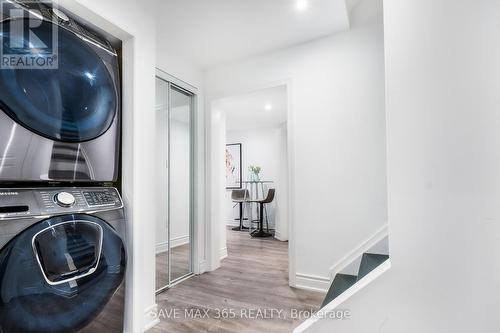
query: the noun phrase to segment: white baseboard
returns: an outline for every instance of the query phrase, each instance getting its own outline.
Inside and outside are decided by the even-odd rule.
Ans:
[[[388,243],[388,225],[385,225],[382,227],[370,237],[360,244],[349,253],[332,266],[330,268],[330,278],[333,279],[337,273],[341,273],[354,275],[358,275],[357,274],[363,253],[368,252],[373,248],[376,248],[379,243],[383,241]],[[387,252],[382,254],[388,254]],[[388,246],[387,251],[388,253]]]
[[[172,245],[171,247],[173,248],[184,245],[189,243],[190,239],[189,235],[185,235],[187,236],[180,236],[172,239]],[[166,242],[157,243],[156,246],[156,254],[162,253],[167,251],[168,249],[168,241],[164,241]]]
[[[277,230],[275,232],[274,238],[278,240],[283,242],[288,241],[288,238],[286,238],[282,237],[281,233]]]
[[[330,286],[331,282],[329,277],[325,277],[319,276],[296,273],[295,280],[295,288],[307,290],[326,293]]]
[[[222,260],[228,257],[228,251],[226,246],[225,248],[221,249],[220,252],[220,259]]]
[[[168,243],[166,240],[165,242],[157,243],[156,246],[156,254],[162,253],[167,251],[168,249]]]
[[[143,323],[144,323],[143,328],[143,333],[160,323],[160,319],[154,314],[156,314],[158,310],[158,306],[157,304],[153,304],[153,305],[147,308],[144,312],[144,316]]]
[[[199,274],[201,274],[205,273],[208,269],[208,264],[206,260],[204,260],[199,263]]]

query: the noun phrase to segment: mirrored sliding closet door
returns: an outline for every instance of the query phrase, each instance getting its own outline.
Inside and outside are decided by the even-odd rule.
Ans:
[[[156,224],[156,288],[157,292],[165,291],[170,286],[192,274],[192,188],[193,162],[192,156],[193,116],[194,95],[189,91],[169,81],[167,77],[159,72],[156,81],[156,115],[157,151],[160,163],[157,187],[157,191],[161,205],[159,217]]]

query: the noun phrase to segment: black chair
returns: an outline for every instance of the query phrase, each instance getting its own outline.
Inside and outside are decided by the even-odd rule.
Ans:
[[[267,232],[265,232],[263,227],[264,221],[264,214],[265,206],[263,205],[271,203],[274,199],[275,195],[275,189],[269,189],[266,198],[265,198],[261,200],[251,200],[250,202],[259,204],[259,219],[257,220],[252,220],[251,223],[257,223],[259,226],[259,228],[251,233],[252,238],[253,237],[261,237],[259,238],[267,237],[271,237],[272,235],[273,234],[269,233],[269,228],[267,220],[267,213],[266,216],[267,228]]]
[[[233,203],[235,203],[234,207],[239,204],[239,217],[235,218],[235,220],[239,220],[239,226],[237,227],[233,227],[232,230],[239,231],[244,230],[248,230],[249,228],[244,226],[243,221],[248,219],[243,216],[243,204],[247,202],[250,198],[248,189],[240,189],[236,190],[232,190],[231,196],[232,198]]]

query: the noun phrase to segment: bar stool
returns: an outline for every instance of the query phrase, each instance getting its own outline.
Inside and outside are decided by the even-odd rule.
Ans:
[[[250,202],[259,204],[259,220],[252,220],[250,226],[254,223],[257,223],[260,228],[250,233],[252,237],[257,237],[261,238],[266,237],[270,237],[273,235],[267,231],[269,231],[269,227],[267,218],[267,214],[266,212],[267,232],[265,232],[263,228],[264,220],[264,216],[265,204],[269,204],[274,200],[275,194],[275,188],[269,189],[266,198],[259,200],[251,200]]]
[[[243,216],[243,204],[247,202],[250,197],[249,195],[249,191],[246,189],[239,189],[237,190],[232,190],[231,196],[232,198],[232,202],[236,204],[232,207],[234,207],[239,204],[239,217],[238,217],[233,220],[239,220],[239,225],[238,227],[234,227],[231,229],[237,231],[246,230],[250,228],[243,226],[243,221],[248,219]]]

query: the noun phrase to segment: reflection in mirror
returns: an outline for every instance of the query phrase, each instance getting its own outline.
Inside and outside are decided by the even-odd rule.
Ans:
[[[156,128],[157,150],[159,161],[158,177],[156,193],[158,193],[160,206],[158,208],[160,213],[156,223],[156,289],[159,293],[178,280],[192,273],[191,260],[191,236],[192,232],[191,219],[191,186],[192,168],[191,153],[192,149],[191,134],[193,96],[161,78],[156,78]]]
[[[168,176],[166,167],[168,156],[168,91],[169,87],[168,82],[156,77],[156,131],[157,153],[162,162],[159,169],[158,175],[156,192],[159,196],[159,202],[163,203],[158,207],[160,214],[156,222],[156,290],[159,290],[169,285],[168,240],[168,204]]]
[[[171,99],[170,122],[170,205],[169,213],[171,242],[170,253],[171,282],[188,274],[191,272],[191,264],[190,260],[191,254],[190,205],[191,193],[191,144],[190,140],[191,118],[191,102],[192,96],[172,86],[170,94]]]

